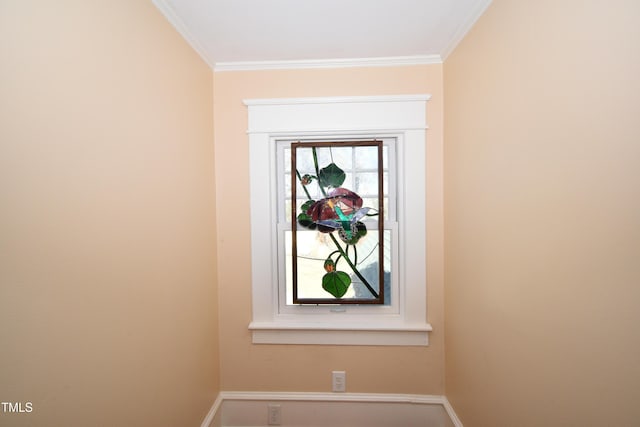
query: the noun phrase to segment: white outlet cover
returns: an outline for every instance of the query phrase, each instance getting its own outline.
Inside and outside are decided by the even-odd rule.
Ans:
[[[332,371],[332,392],[346,392],[346,371]]]
[[[269,404],[268,407],[268,425],[281,425],[281,405],[277,404]]]

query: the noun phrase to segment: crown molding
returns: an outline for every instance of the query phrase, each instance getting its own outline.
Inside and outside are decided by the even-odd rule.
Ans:
[[[169,22],[196,52],[211,69],[214,69],[215,63],[208,57],[204,48],[198,40],[189,30],[187,26],[168,3],[164,0],[152,0],[152,2],[162,14]]]
[[[450,39],[449,42],[442,51],[440,55],[443,61],[450,55],[469,32],[479,19],[485,12],[492,2],[492,0],[484,0],[477,3],[476,7],[470,14],[467,21],[460,26]]]
[[[475,24],[492,2],[492,0],[478,0],[475,9],[468,15],[468,19],[453,34],[448,43],[439,54],[359,58],[312,59],[302,60],[278,60],[256,61],[218,62],[211,55],[171,6],[168,0],[151,0],[160,12],[214,72],[239,71],[314,69],[346,68],[359,67],[384,67],[441,64],[453,51]]]
[[[365,67],[384,67],[441,64],[442,62],[440,55],[415,55],[411,56],[381,57],[365,58],[325,59],[267,61],[225,62],[217,62],[212,69],[216,72],[237,71],[276,70],[305,69],[342,68]]]

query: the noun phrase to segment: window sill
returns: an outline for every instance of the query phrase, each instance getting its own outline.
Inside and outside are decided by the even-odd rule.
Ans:
[[[427,323],[409,326],[389,327],[382,326],[378,327],[350,325],[343,327],[337,327],[333,324],[301,324],[256,322],[252,322],[248,327],[252,332],[254,344],[306,344],[329,345],[364,345],[387,346],[428,346],[428,334],[432,329],[431,325]]]

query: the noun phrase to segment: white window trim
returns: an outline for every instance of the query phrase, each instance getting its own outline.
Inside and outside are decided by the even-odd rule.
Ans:
[[[290,344],[399,345],[428,345],[428,332],[433,329],[427,321],[426,280],[426,181],[425,176],[426,132],[426,106],[430,95],[405,95],[401,96],[323,98],[271,99],[245,100],[249,114],[251,233],[253,320],[249,326],[253,336],[253,343]],[[399,237],[400,311],[393,314],[377,314],[358,312],[357,307],[321,313],[293,314],[281,313],[279,309],[278,288],[276,179],[275,172],[275,144],[278,139],[295,137],[308,138],[319,136],[330,138],[367,137],[396,137],[401,145],[398,155],[402,168],[398,174],[398,194],[400,207],[398,211]]]

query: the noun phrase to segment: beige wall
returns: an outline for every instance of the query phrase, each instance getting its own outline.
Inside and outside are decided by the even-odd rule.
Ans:
[[[78,426],[83,425],[140,426],[199,426],[218,392],[213,149],[213,79],[211,71],[147,0],[51,1],[3,0],[0,4],[0,304],[0,401],[33,402],[32,414],[0,414],[0,425]]]
[[[465,426],[636,426],[640,417],[640,309],[640,138],[637,126],[640,115],[640,3],[636,1],[515,1],[496,0],[444,65],[445,112],[446,393]]]
[[[442,256],[442,226],[441,185],[442,165],[436,161],[442,149],[442,65],[431,65],[399,68],[387,68],[243,72],[221,72],[215,74],[215,96],[214,100],[218,221],[218,266],[221,337],[221,389],[233,390],[331,391],[331,370],[347,370],[347,392],[386,392],[442,394],[444,386]],[[430,218],[429,260],[428,317],[434,328],[430,347],[383,347],[252,345],[248,326],[251,316],[250,225],[247,112],[242,99],[294,97],[403,94],[430,93],[433,97],[428,106],[430,164],[428,185],[435,202]]]

